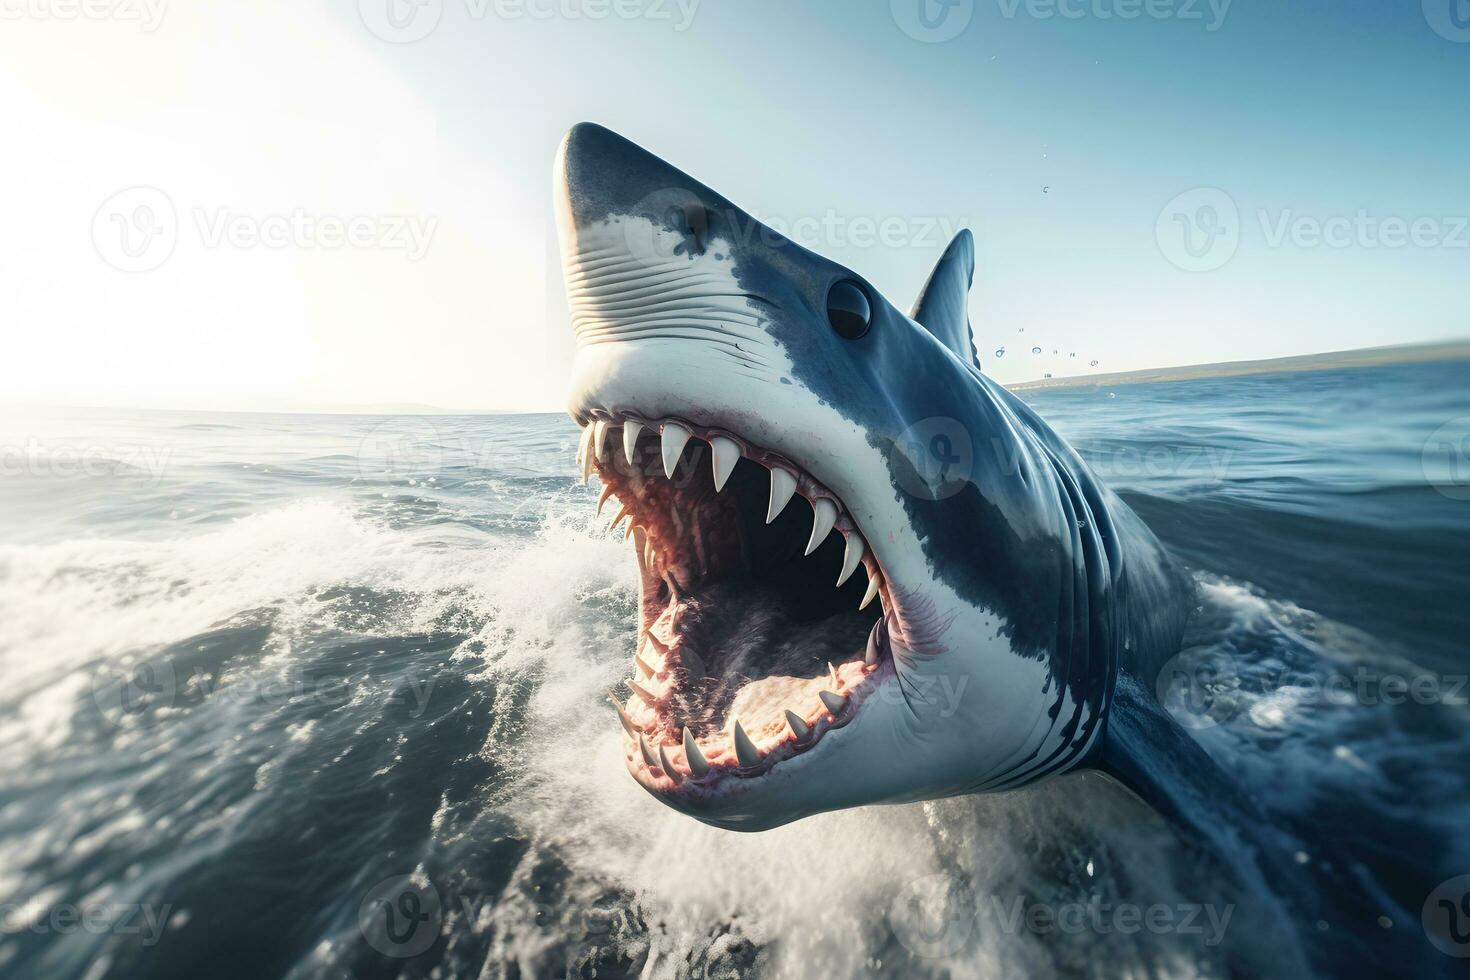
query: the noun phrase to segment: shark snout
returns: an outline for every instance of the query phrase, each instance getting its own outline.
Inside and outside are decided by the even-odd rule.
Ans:
[[[769,329],[777,305],[741,283],[741,250],[719,215],[729,215],[734,208],[718,195],[659,158],[605,128],[585,122],[569,131],[558,152],[554,175],[560,243],[571,325],[575,340],[573,412],[613,407],[688,416],[715,405],[750,404],[750,386],[775,385],[786,372],[785,360]]]

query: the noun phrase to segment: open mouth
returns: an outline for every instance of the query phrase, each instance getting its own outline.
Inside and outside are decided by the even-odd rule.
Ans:
[[[640,565],[639,637],[625,697],[610,691],[627,735],[624,747],[630,771],[651,791],[685,797],[705,796],[730,780],[760,777],[785,760],[809,751],[829,732],[847,724],[893,664],[883,611],[891,606],[877,558],[840,499],[791,460],[751,444],[735,433],[675,419],[656,420],[594,410],[586,422],[578,457],[584,481],[596,470],[604,484],[597,510],[613,509],[612,528],[624,524]]]

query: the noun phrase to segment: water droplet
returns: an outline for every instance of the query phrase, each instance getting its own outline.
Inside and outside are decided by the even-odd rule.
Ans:
[[[1042,351],[1041,347],[1035,346],[1031,349],[1033,354],[1040,354]]]
[[[1000,358],[1004,357],[1005,352],[1005,347],[1001,347],[996,349],[995,353],[995,357]]]

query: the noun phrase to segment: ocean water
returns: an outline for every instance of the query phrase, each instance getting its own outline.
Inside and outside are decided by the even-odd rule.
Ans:
[[[635,785],[621,765],[619,727],[601,692],[625,677],[634,635],[634,572],[623,542],[591,521],[596,491],[573,480],[576,429],[565,416],[406,417],[6,410],[0,430],[0,976],[15,977],[197,977],[1224,976],[1257,939],[1269,906],[1215,891],[1188,848],[1141,803],[1098,775],[1070,776],[1010,794],[825,814],[758,836],[715,831],[668,811]],[[1470,363],[1441,363],[1026,394],[1192,570],[1199,593],[1180,662],[1213,678],[1210,699],[1164,689],[1172,711],[1275,819],[1318,828],[1383,904],[1376,928],[1432,942],[1420,918],[1436,884],[1470,872],[1470,691],[1460,686],[1470,666]],[[1048,926],[1011,913],[1034,907],[1197,908],[1201,929]],[[1328,863],[1303,839],[1303,873]],[[1395,696],[1390,676],[1419,686]]]

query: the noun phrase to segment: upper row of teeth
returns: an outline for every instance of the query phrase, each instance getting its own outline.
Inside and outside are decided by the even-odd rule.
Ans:
[[[608,434],[614,425],[604,420],[596,420],[584,427],[577,457],[583,485],[588,481],[595,465],[608,462]],[[743,454],[740,444],[727,437],[714,434],[708,438],[715,491],[721,491]],[[763,464],[770,472],[770,493],[765,521],[768,525],[779,516],[796,493],[798,482],[794,474],[778,464]],[[655,423],[660,434],[663,467],[667,477],[672,479],[679,459],[693,435],[688,428],[673,420]],[[813,525],[804,555],[810,555],[821,545],[836,524],[839,514],[835,502],[825,497],[808,500],[813,510]],[[846,547],[836,586],[842,586],[862,562],[866,549],[861,534],[854,530],[842,529]],[[621,422],[623,454],[629,465],[633,465],[637,442],[646,424],[632,419],[626,419]],[[859,609],[866,608],[880,592],[881,574],[873,568]],[[622,507],[610,526],[616,526],[628,512]],[[598,513],[610,492],[606,487],[598,504]]]

